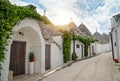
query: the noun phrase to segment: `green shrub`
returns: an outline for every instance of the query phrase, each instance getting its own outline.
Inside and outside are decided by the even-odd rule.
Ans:
[[[33,52],[30,52],[29,57],[29,61],[31,62],[35,61],[35,56]]]
[[[94,51],[93,55],[95,56],[96,54]]]
[[[72,54],[72,60],[75,61],[78,57],[74,51]]]

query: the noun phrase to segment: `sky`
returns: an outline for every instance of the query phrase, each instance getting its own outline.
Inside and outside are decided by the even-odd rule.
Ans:
[[[106,33],[110,32],[111,25],[110,20],[112,17],[112,16],[117,14],[120,13],[120,0],[8,0],[13,4],[15,4],[20,6],[24,6],[30,4],[32,4],[36,6],[37,8],[37,12],[41,14],[42,15],[44,15],[44,10],[46,10],[46,16],[50,19],[53,24],[57,25],[70,24],[68,23],[72,20],[78,26],[82,23],[87,26],[87,27],[90,31],[92,34],[97,31],[101,33]]]

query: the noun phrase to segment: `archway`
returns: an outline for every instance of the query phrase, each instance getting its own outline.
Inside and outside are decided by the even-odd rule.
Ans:
[[[41,68],[40,67],[41,59],[40,61],[41,57],[41,42],[42,38],[41,40],[42,36],[40,30],[40,28],[36,27],[36,25],[35,26],[31,26],[29,23],[31,23],[30,21],[27,25],[25,23],[24,25],[21,23],[17,26],[15,26],[15,28],[12,42],[11,47],[10,58],[10,62],[9,66],[10,66],[10,70],[13,70],[15,74],[14,75],[28,74],[29,72],[29,53],[32,52],[35,54],[35,66],[34,73],[40,73],[41,69],[40,71]],[[14,65],[14,67],[11,67],[12,66]],[[20,70],[18,69],[23,68]],[[24,48],[24,49],[21,48],[25,47]],[[17,55],[14,55],[15,53]],[[19,72],[16,71],[19,70]],[[36,24],[38,23],[34,23]],[[22,24],[22,26],[20,25]],[[13,52],[14,54],[12,54]],[[22,53],[24,54],[21,54]],[[23,62],[25,63],[22,63]]]

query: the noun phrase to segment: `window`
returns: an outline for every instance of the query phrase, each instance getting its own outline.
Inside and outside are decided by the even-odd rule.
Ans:
[[[76,44],[76,48],[79,48],[80,47],[79,44]]]

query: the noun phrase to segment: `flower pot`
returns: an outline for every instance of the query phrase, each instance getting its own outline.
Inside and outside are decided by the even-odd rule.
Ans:
[[[29,74],[33,74],[34,72],[34,62],[29,62]]]
[[[114,59],[115,64],[116,63],[119,63],[119,60],[118,59]]]

